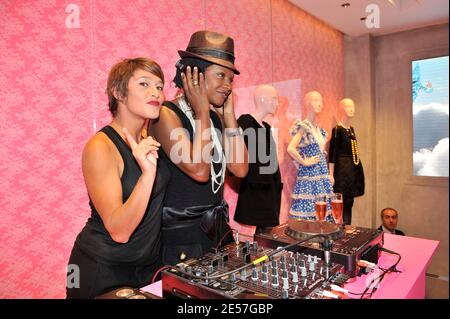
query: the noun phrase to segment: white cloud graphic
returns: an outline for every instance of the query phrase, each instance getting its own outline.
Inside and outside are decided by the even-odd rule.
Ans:
[[[424,149],[414,152],[413,156],[414,170],[418,176],[449,176],[449,137],[440,140],[437,144],[432,150]]]
[[[414,104],[413,107],[413,115],[417,115],[418,113],[422,111],[426,111],[431,110],[444,113],[447,115],[449,115],[449,104],[444,104],[433,102],[430,103],[425,105],[418,104]]]

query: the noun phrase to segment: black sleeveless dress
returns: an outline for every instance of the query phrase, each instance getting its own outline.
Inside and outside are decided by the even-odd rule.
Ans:
[[[105,227],[101,218],[90,199],[89,203],[91,210],[91,215],[85,226],[76,239],[69,261],[69,267],[78,266],[79,270],[79,288],[70,288],[75,286],[75,282],[69,283],[69,274],[68,272],[67,298],[92,298],[121,286],[141,287],[150,283],[154,272],[161,266],[160,255],[160,234],[162,205],[170,172],[164,162],[158,160],[157,174],[148,206],[141,222],[131,236],[128,242],[123,244],[113,241]],[[123,203],[127,201],[141,175],[141,169],[133,156],[130,148],[117,132],[109,125],[100,130],[114,143],[120,153],[124,163],[124,169],[121,178]]]
[[[162,233],[162,260],[164,264],[173,265],[183,260],[183,255],[187,259],[193,257],[199,257],[215,248],[219,243],[224,244],[234,240],[228,224],[228,205],[223,199],[223,184],[216,194],[212,191],[211,178],[205,183],[197,182],[175,165],[164,151],[160,158],[170,169],[171,175],[164,202]],[[174,103],[166,101],[163,105],[173,111],[180,119],[184,128],[189,132],[189,136],[192,142],[194,134],[192,126],[188,118]],[[210,111],[210,117],[216,129],[221,131],[222,127],[219,117],[215,112]],[[220,172],[220,164],[213,164],[216,172]]]
[[[365,181],[362,163],[355,151],[352,152],[352,139],[354,144],[356,143],[356,135],[353,127],[347,129],[339,125],[332,129],[332,136],[330,141],[329,158],[329,162],[335,164],[334,171],[334,177],[335,181],[334,188],[334,192],[341,193],[345,196],[352,197],[363,196],[365,189]]]
[[[283,186],[281,179],[276,150],[276,145],[271,132],[271,127],[265,122],[263,122],[264,128],[249,114],[244,114],[239,117],[238,121],[239,125],[244,131],[250,128],[255,130],[255,140],[249,140],[248,134],[244,134],[245,142],[249,150],[249,170],[247,176],[240,181],[239,193],[234,220],[242,224],[253,225],[259,227],[271,227],[279,225],[279,216],[281,201],[281,193]],[[266,158],[262,158],[259,154],[265,149]],[[269,160],[265,164],[261,160]],[[249,142],[255,144],[249,146]]]

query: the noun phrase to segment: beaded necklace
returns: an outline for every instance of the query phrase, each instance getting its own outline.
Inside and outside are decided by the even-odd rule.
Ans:
[[[359,152],[357,144],[356,136],[354,133],[353,129],[350,127],[348,128],[346,127],[341,123],[338,124],[345,129],[350,138],[352,153],[353,164],[357,165],[360,163]]]
[[[219,190],[224,182],[225,177],[226,165],[226,159],[224,155],[223,148],[211,118],[210,118],[211,140],[212,138],[213,148],[215,152],[211,159],[210,173],[211,179],[211,185],[213,193],[216,194]],[[194,113],[192,109],[187,102],[184,96],[178,97],[178,103],[180,108],[183,112],[188,118],[195,134],[195,126]],[[220,171],[216,173],[214,169],[214,163],[220,163],[221,165]]]

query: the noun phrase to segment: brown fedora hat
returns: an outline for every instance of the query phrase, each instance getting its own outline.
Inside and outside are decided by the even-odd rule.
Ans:
[[[202,30],[203,31],[198,31],[192,34],[187,48],[185,51],[179,50],[178,52],[181,58],[187,58],[189,57],[201,59],[207,61],[223,66],[232,70],[237,74],[241,73],[235,68],[234,63],[235,58],[234,53],[234,42],[232,38],[224,34],[212,31]]]

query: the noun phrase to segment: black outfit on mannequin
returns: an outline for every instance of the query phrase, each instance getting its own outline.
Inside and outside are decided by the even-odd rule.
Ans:
[[[283,186],[278,163],[276,145],[272,135],[270,125],[265,122],[260,125],[254,117],[249,114],[244,114],[239,117],[238,124],[244,131],[249,128],[254,129],[255,134],[254,146],[249,145],[249,135],[244,135],[245,145],[253,152],[249,152],[249,156],[254,156],[257,158],[249,158],[249,168],[247,176],[240,180],[239,194],[234,220],[242,224],[257,226],[256,232],[265,228],[279,225],[279,216],[281,201],[281,194]],[[269,160],[267,163],[262,163],[259,155],[259,148],[263,146],[265,142],[265,154]],[[274,166],[269,168],[275,170],[270,172],[268,166]],[[260,171],[264,169],[269,171],[266,173]]]
[[[353,127],[347,129],[340,125],[337,125],[333,130],[330,142],[329,157],[329,162],[334,164],[334,175],[335,182],[333,187],[335,193],[342,193],[343,197],[343,204],[344,208],[343,213],[343,220],[344,224],[351,224],[352,212],[352,207],[354,202],[354,198],[364,194],[365,186],[365,181],[362,163],[359,157],[356,136]]]
[[[218,245],[221,240],[222,245],[234,241],[231,229],[228,224],[228,206],[223,197],[223,184],[215,194],[212,190],[212,182],[211,177],[206,183],[196,182],[173,163],[165,152],[162,152],[161,161],[167,164],[171,171],[171,175],[164,203],[162,227],[162,260],[164,264],[173,265],[179,263],[183,258],[199,257],[209,252]],[[188,130],[192,142],[194,133],[191,123],[185,114],[174,103],[166,101],[163,105],[173,111],[180,119],[184,128]],[[210,110],[210,117],[216,129],[221,130],[222,126],[218,115]],[[213,163],[215,172],[220,172],[221,163]]]
[[[83,229],[77,237],[68,264],[78,266],[80,275],[79,288],[66,288],[67,298],[92,298],[119,287],[128,286],[139,288],[150,283],[154,273],[161,265],[160,256],[160,233],[162,206],[167,183],[170,173],[167,166],[158,160],[157,175],[154,182],[152,194],[143,219],[133,233],[127,243],[118,243],[112,240],[91,200],[89,202],[91,209],[91,215]],[[123,160],[124,168],[121,178],[123,203],[127,201],[141,175],[141,169],[133,156],[130,148],[117,132],[110,125],[100,129],[116,146]],[[68,282],[70,277],[68,272]]]

